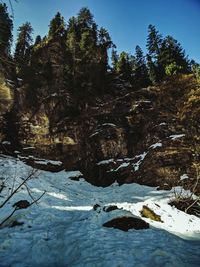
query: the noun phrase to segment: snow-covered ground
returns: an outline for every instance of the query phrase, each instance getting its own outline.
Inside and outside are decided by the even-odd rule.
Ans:
[[[52,267],[56,266],[61,267],[85,266],[92,267],[114,267],[118,266],[127,267],[152,267],[179,267],[200,266],[200,218],[186,214],[166,204],[174,193],[167,191],[159,191],[155,188],[133,184],[119,186],[115,184],[106,188],[96,187],[89,184],[84,180],[76,181],[71,180],[70,177],[80,176],[80,172],[64,172],[54,173],[39,171],[36,175],[28,184],[34,196],[39,197],[45,189],[46,193],[36,206],[35,204],[26,209],[16,211],[12,219],[25,223],[21,226],[17,226],[12,228],[6,227],[0,229],[0,267]],[[150,225],[150,229],[140,230],[130,230],[126,232],[117,229],[105,228],[102,224],[114,218],[126,215],[141,217],[140,210],[144,204],[152,208],[156,214],[160,215],[163,222],[156,222],[149,219],[145,219]],[[6,182],[11,189],[15,180],[14,188],[20,179],[27,176],[32,169],[19,160],[9,157],[0,156],[0,179],[7,178]],[[25,200],[32,201],[25,188],[10,199],[9,204],[0,209],[0,222],[11,213],[13,204],[19,200]],[[123,210],[115,210],[108,213],[103,211],[103,207],[112,204],[116,205]],[[0,204],[8,194],[7,187],[0,194]],[[101,205],[97,210],[92,209],[95,204]]]

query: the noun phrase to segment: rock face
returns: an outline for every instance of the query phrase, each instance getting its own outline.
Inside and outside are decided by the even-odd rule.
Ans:
[[[24,105],[25,99],[26,83],[18,89],[18,120],[15,129],[16,134],[8,135],[14,131],[9,130],[4,138],[0,135],[1,141],[14,141],[9,139],[18,139],[20,145],[19,149],[24,157],[30,155],[40,158],[62,161],[62,168],[69,170],[79,169],[90,183],[100,186],[108,186],[116,181],[120,184],[134,182],[151,186],[157,186],[161,188],[170,188],[175,185],[186,185],[190,186],[195,183],[200,166],[199,161],[200,147],[199,112],[200,94],[193,77],[189,75],[173,77],[159,85],[146,88],[136,91],[132,91],[128,88],[114,90],[111,95],[98,96],[81,105],[79,101],[68,90],[64,90],[62,59],[62,47],[52,43],[47,48],[42,50],[44,61],[46,54],[52,55],[48,59],[52,66],[53,78],[48,88],[44,83],[43,89],[47,94],[36,109],[32,110]],[[8,99],[12,102],[11,92]],[[200,191],[199,184],[195,190]],[[2,123],[2,117],[0,117],[0,123]],[[7,88],[7,93],[11,91]]]

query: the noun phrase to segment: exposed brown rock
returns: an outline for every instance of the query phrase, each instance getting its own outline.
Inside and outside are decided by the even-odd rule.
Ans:
[[[164,221],[161,220],[161,216],[156,214],[154,211],[147,206],[143,205],[143,207],[141,211],[140,212],[142,216],[143,217],[148,218],[155,221],[162,222]]]
[[[25,209],[29,207],[30,205],[30,203],[26,200],[21,200],[19,201],[14,204],[13,203],[13,207],[15,207],[17,209]]]
[[[112,220],[107,222],[103,224],[104,227],[115,228],[119,229],[123,231],[127,231],[131,229],[141,230],[142,229],[148,229],[150,225],[143,220],[137,218],[131,217],[120,217],[118,218],[112,219]]]

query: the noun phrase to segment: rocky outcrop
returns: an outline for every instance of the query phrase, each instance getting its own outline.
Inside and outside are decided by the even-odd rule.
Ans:
[[[132,217],[121,217],[113,219],[112,220],[107,222],[103,224],[104,227],[115,228],[119,229],[123,231],[127,231],[131,229],[139,230],[143,229],[147,229],[149,228],[149,224],[145,222],[145,221],[138,218]]]
[[[76,98],[66,88],[62,79],[64,68],[56,68],[57,64],[62,66],[62,47],[50,43],[47,51],[41,49],[44,59],[46,54],[51,55],[46,63],[50,62],[53,67],[53,80],[49,87],[50,92],[42,100],[37,109],[31,110],[23,106],[24,97],[22,91],[27,89],[24,84],[19,90],[21,97],[19,103],[18,137],[20,142],[22,155],[61,161],[62,167],[68,170],[79,169],[87,181],[97,186],[108,186],[115,182],[121,184],[134,182],[151,186],[157,186],[168,189],[175,185],[185,185],[190,186],[195,183],[199,166],[200,147],[199,142],[198,111],[199,91],[192,76],[181,76],[173,77],[157,86],[153,86],[136,91],[124,88],[120,93],[116,90],[113,94],[95,97],[80,107]]]

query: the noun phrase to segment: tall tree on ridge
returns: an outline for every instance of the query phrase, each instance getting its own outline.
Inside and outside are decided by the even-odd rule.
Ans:
[[[13,23],[11,18],[8,13],[6,4],[0,3],[0,56],[4,56],[9,54],[10,52],[10,48],[12,40],[12,35]]]
[[[189,70],[189,62],[185,55],[185,52],[178,41],[176,40],[171,36],[166,36],[163,41],[161,46],[160,53],[158,60],[160,64],[163,68],[166,75],[170,75],[175,74],[181,72],[186,74]]]
[[[60,12],[57,12],[57,13],[54,18],[50,21],[49,30],[49,34],[48,32],[49,37],[55,38],[56,37],[62,37],[65,33],[65,25],[64,18],[65,17],[61,16]]]
[[[132,83],[132,63],[130,59],[130,55],[124,51],[120,53],[118,63],[117,61],[116,71],[124,81]]]
[[[27,22],[23,24],[23,25],[19,27],[18,32],[17,40],[14,57],[18,68],[18,71],[19,73],[22,68],[26,68],[27,64],[28,65],[30,58],[30,52],[33,40],[32,37],[33,29],[30,23],[28,22]]]
[[[136,85],[140,88],[149,85],[150,81],[149,82],[148,71],[146,64],[145,58],[143,54],[143,52],[140,46],[137,45],[135,51],[135,73],[134,77]]]
[[[162,42],[162,35],[156,30],[155,26],[154,26],[150,24],[148,27],[148,31],[147,44],[148,53],[152,58],[152,60],[156,60],[158,57],[160,53],[160,50]]]
[[[149,76],[151,80],[152,83],[162,80],[163,76],[163,71],[162,66],[159,65],[159,59],[162,42],[162,37],[154,26],[150,24],[148,27],[147,47],[148,53],[147,60],[149,72]]]

